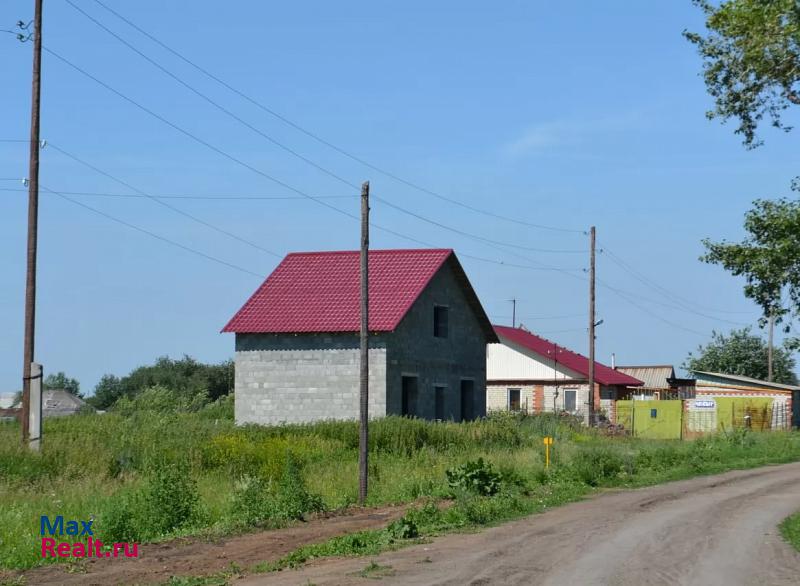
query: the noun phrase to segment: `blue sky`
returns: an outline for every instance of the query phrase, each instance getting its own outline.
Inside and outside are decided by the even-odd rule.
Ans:
[[[527,327],[579,352],[587,351],[587,238],[579,231],[598,226],[598,279],[628,296],[598,286],[598,359],[608,362],[614,351],[620,364],[679,363],[712,332],[755,322],[759,312],[741,293],[741,281],[698,261],[703,237],[739,239],[743,215],[754,198],[784,196],[797,168],[796,135],[764,129],[765,147],[747,152],[730,126],[704,118],[711,101],[698,74],[701,62],[680,33],[703,25],[691,2],[435,2],[232,2],[172,2],[104,0],[109,6],[274,111],[365,160],[425,188],[497,214],[578,232],[548,231],[495,219],[454,206],[363,166],[290,127],[207,78],[132,29],[91,0],[71,0],[136,47],[254,127],[355,185],[369,178],[373,195],[470,234],[519,246],[582,252],[546,253],[497,246],[449,232],[374,201],[371,219],[400,233],[438,246],[455,248],[488,313],[498,323],[510,323],[512,296],[518,298],[517,315]],[[42,138],[151,195],[296,196],[264,174],[314,196],[344,196],[323,201],[357,215],[357,191],[287,153],[202,100],[118,42],[62,0],[45,2],[44,45],[129,97],[262,173],[244,168],[151,117],[48,54],[44,56]],[[90,391],[103,373],[122,374],[163,354],[217,361],[233,356],[233,338],[218,331],[261,281],[257,277],[198,257],[45,192],[41,196],[37,358],[48,372],[64,370]],[[280,255],[288,251],[357,248],[359,223],[306,199],[172,200],[168,204]],[[148,199],[75,195],[74,200],[255,273],[266,276],[280,259],[190,220]],[[0,190],[0,391],[20,387],[26,210],[25,192]],[[1,139],[26,139],[29,131],[31,45],[0,34]],[[130,190],[46,147],[42,153],[41,185],[56,191],[131,194]],[[0,179],[27,176],[27,145],[1,142]],[[0,29],[31,18],[32,1],[11,0],[0,7]],[[396,236],[373,229],[373,248],[418,246]],[[575,272],[531,270],[478,261],[470,256],[530,266],[546,265]],[[616,257],[670,293],[669,297],[617,265]],[[21,182],[3,180],[0,189],[22,189]]]

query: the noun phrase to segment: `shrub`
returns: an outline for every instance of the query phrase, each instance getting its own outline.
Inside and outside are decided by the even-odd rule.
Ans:
[[[474,461],[469,461],[459,466],[446,471],[447,480],[451,489],[463,491],[485,496],[491,496],[496,494],[500,489],[501,475],[493,470],[491,464],[484,462],[483,458],[479,458]]]
[[[235,485],[232,510],[237,521],[246,525],[257,525],[267,521],[282,522],[302,519],[307,513],[323,511],[324,507],[321,497],[308,491],[302,476],[302,470],[299,462],[291,453],[287,453],[283,474],[278,482],[274,483],[259,476],[245,476]]]
[[[111,500],[100,522],[102,534],[106,541],[142,541],[163,536],[190,525],[199,518],[199,498],[196,483],[190,474],[187,465],[171,463],[162,463],[155,467],[144,486],[136,490],[122,489]]]
[[[283,474],[278,485],[278,492],[275,507],[275,514],[278,519],[293,520],[302,519],[305,514],[311,512],[319,512],[324,510],[324,506],[320,496],[309,492],[302,477],[300,464],[290,451],[287,456]]]
[[[405,515],[400,519],[396,520],[389,524],[387,530],[391,537],[398,540],[411,539],[415,538],[419,536],[419,528],[416,522],[412,516]]]
[[[114,403],[112,409],[121,415],[127,417],[142,413],[150,412],[163,413],[194,412],[203,408],[209,401],[207,392],[203,390],[191,394],[181,393],[169,388],[159,385],[154,385],[143,390],[133,397],[123,396]]]
[[[232,511],[235,519],[242,524],[250,526],[257,525],[275,516],[274,500],[271,496],[269,483],[257,476],[245,476],[234,486]]]
[[[576,478],[589,486],[598,486],[603,483],[618,477],[623,471],[625,463],[619,452],[608,446],[601,445],[597,446],[584,446],[576,452],[570,464],[571,469]]]

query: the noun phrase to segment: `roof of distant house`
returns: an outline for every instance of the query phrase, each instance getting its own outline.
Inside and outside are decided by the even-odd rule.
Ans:
[[[705,371],[692,371],[693,374],[698,375],[697,379],[703,379],[703,375],[709,376],[715,378],[720,378],[727,379],[732,381],[751,384],[755,384],[759,386],[768,387],[784,390],[788,390],[795,391],[800,390],[800,386],[771,382],[741,375],[733,375],[729,374]]]
[[[558,348],[557,363],[588,378],[590,361],[587,357],[569,350],[551,341],[536,335],[524,329],[495,325],[494,329],[502,343],[509,342],[534,352],[548,360],[553,360],[553,349]],[[597,383],[604,385],[642,386],[643,382],[633,377],[595,361],[595,379]]]
[[[290,333],[357,332],[360,328],[360,251],[289,253],[224,328],[223,332],[248,333]],[[369,250],[369,330],[373,332],[393,331],[441,267],[449,263],[462,287],[467,300],[481,323],[489,341],[496,340],[491,324],[453,251],[448,249]]]
[[[81,398],[64,389],[47,389],[42,391],[42,406],[43,416],[50,416],[67,415],[75,413],[85,408],[89,408],[89,405]]]
[[[616,370],[640,380],[644,383],[644,387],[654,389],[665,389],[669,388],[668,380],[676,379],[673,365],[644,365],[642,366],[617,366]]]

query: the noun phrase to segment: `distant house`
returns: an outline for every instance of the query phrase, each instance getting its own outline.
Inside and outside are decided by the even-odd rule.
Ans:
[[[306,422],[327,419],[355,419],[359,413],[359,251],[290,253],[222,330],[235,333],[235,415],[237,424],[254,423]],[[369,252],[369,367],[370,379],[369,408],[372,418],[393,414],[433,419],[471,419],[485,414],[486,344],[498,339],[453,250],[375,250]]]
[[[65,390],[44,390],[42,393],[42,414],[44,418],[53,417],[58,417],[72,415],[85,410],[95,410],[81,398]]]
[[[0,394],[0,409],[8,409],[13,407],[18,396],[18,392],[5,392]]]
[[[620,366],[615,367],[618,371],[631,376],[642,381],[644,385],[637,387],[631,387],[628,394],[636,398],[649,399],[690,399],[695,397],[695,380],[690,378],[679,378],[675,376],[675,371],[672,365]],[[619,399],[631,398],[620,396]]]
[[[735,402],[731,401],[732,409],[734,404],[745,405],[750,398],[755,405],[758,400],[770,400],[772,412],[771,423],[772,428],[782,428],[791,425],[800,427],[800,386],[783,384],[765,381],[745,376],[703,371],[692,371],[696,378],[696,400],[738,399]],[[718,418],[726,418],[730,416],[717,405]],[[731,413],[731,417],[737,418],[739,413]]]
[[[564,411],[580,415],[585,414],[589,399],[589,359],[525,329],[503,326],[493,326],[500,342],[487,346],[487,410],[504,409],[529,412]],[[614,416],[614,401],[628,393],[628,388],[643,385],[642,381],[595,361],[595,377],[594,404],[612,420]]]

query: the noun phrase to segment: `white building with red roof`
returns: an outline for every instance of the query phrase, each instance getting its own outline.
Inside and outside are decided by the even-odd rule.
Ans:
[[[359,376],[360,280],[358,251],[289,253],[222,330],[235,333],[235,414],[237,423],[272,424],[306,422],[327,419],[356,419],[359,412]],[[425,249],[421,250],[374,250],[369,252],[369,375],[370,384],[369,407],[372,418],[394,414],[433,419],[469,420],[485,414],[486,344],[498,339],[453,250]]]
[[[547,411],[563,411],[579,415],[585,415],[589,399],[589,362],[588,358],[524,329],[495,325],[494,329],[500,341],[487,347],[487,409],[521,411],[532,413]],[[612,421],[614,417],[614,401],[630,392],[629,388],[643,385],[642,381],[595,361],[595,403]]]

